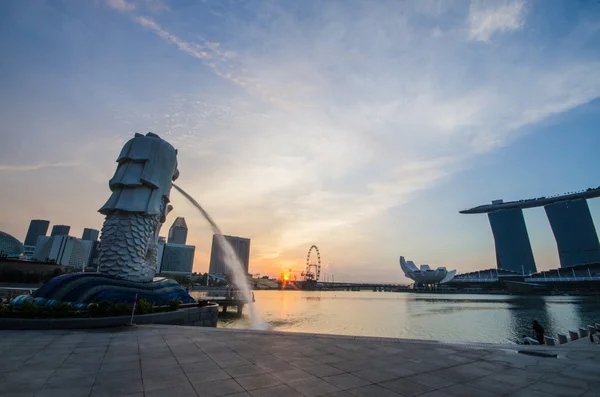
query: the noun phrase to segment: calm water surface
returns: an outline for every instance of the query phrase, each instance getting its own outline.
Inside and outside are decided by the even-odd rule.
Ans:
[[[600,299],[596,297],[524,297],[504,295],[486,295],[422,294],[360,291],[353,292],[339,291],[254,291],[257,310],[268,329],[282,331],[427,339],[445,341],[512,343],[519,341],[523,334],[531,335],[531,323],[534,318],[542,324],[548,334],[565,333],[570,329],[600,321]],[[249,318],[245,315],[240,318],[233,316],[220,317],[218,326],[232,328],[250,328]]]

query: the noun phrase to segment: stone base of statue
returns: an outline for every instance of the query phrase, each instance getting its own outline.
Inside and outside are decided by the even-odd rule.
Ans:
[[[116,303],[123,302],[132,303],[137,295],[138,301],[142,299],[150,302],[154,305],[165,304],[172,300],[177,300],[183,303],[195,303],[194,299],[188,294],[184,288],[175,281],[167,278],[156,277],[150,282],[136,282],[114,278],[100,273],[72,273],[56,277],[46,283],[33,294],[33,298],[41,298],[63,302],[70,302],[74,304],[86,304],[103,301],[110,301]]]

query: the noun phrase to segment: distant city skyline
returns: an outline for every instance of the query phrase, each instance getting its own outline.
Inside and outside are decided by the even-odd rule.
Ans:
[[[101,229],[103,218],[97,211],[109,196],[109,183],[120,148],[136,132],[155,132],[178,148],[179,184],[206,208],[226,234],[251,238],[250,271],[277,276],[285,269],[303,270],[307,250],[313,243],[320,247],[324,273],[335,275],[336,281],[373,281],[408,282],[398,267],[399,254],[434,267],[443,266],[461,273],[496,267],[494,243],[487,216],[461,215],[458,211],[498,199],[507,201],[557,194],[599,186],[600,111],[600,4],[593,2],[507,0],[503,1],[279,1],[275,2],[104,0],[92,2],[5,1],[0,2],[0,85],[0,135],[0,183],[2,187],[0,229],[23,241],[32,218],[71,226],[69,235],[82,236],[83,228]],[[213,234],[192,205],[173,190],[170,201],[174,208],[163,226],[163,235],[178,216],[188,222],[187,244],[195,246],[194,271],[207,272]],[[543,207],[523,211],[537,271],[560,267],[556,243]],[[589,199],[588,206],[596,228],[600,227],[600,199]]]

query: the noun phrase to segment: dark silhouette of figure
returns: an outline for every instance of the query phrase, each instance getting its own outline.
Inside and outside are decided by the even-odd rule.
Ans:
[[[544,328],[536,321],[538,320],[534,320],[532,328],[533,332],[533,338],[535,338],[540,344],[544,344]]]

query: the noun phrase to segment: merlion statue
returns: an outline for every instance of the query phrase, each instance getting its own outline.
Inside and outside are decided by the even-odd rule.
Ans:
[[[136,133],[134,138],[125,144],[117,160],[118,165],[115,173],[109,184],[112,194],[99,212],[106,216],[102,229],[100,246],[98,271],[115,278],[138,282],[149,282],[153,280],[157,267],[158,239],[160,228],[172,206],[168,205],[172,183],[179,175],[177,164],[177,149],[154,133],[144,135]]]

